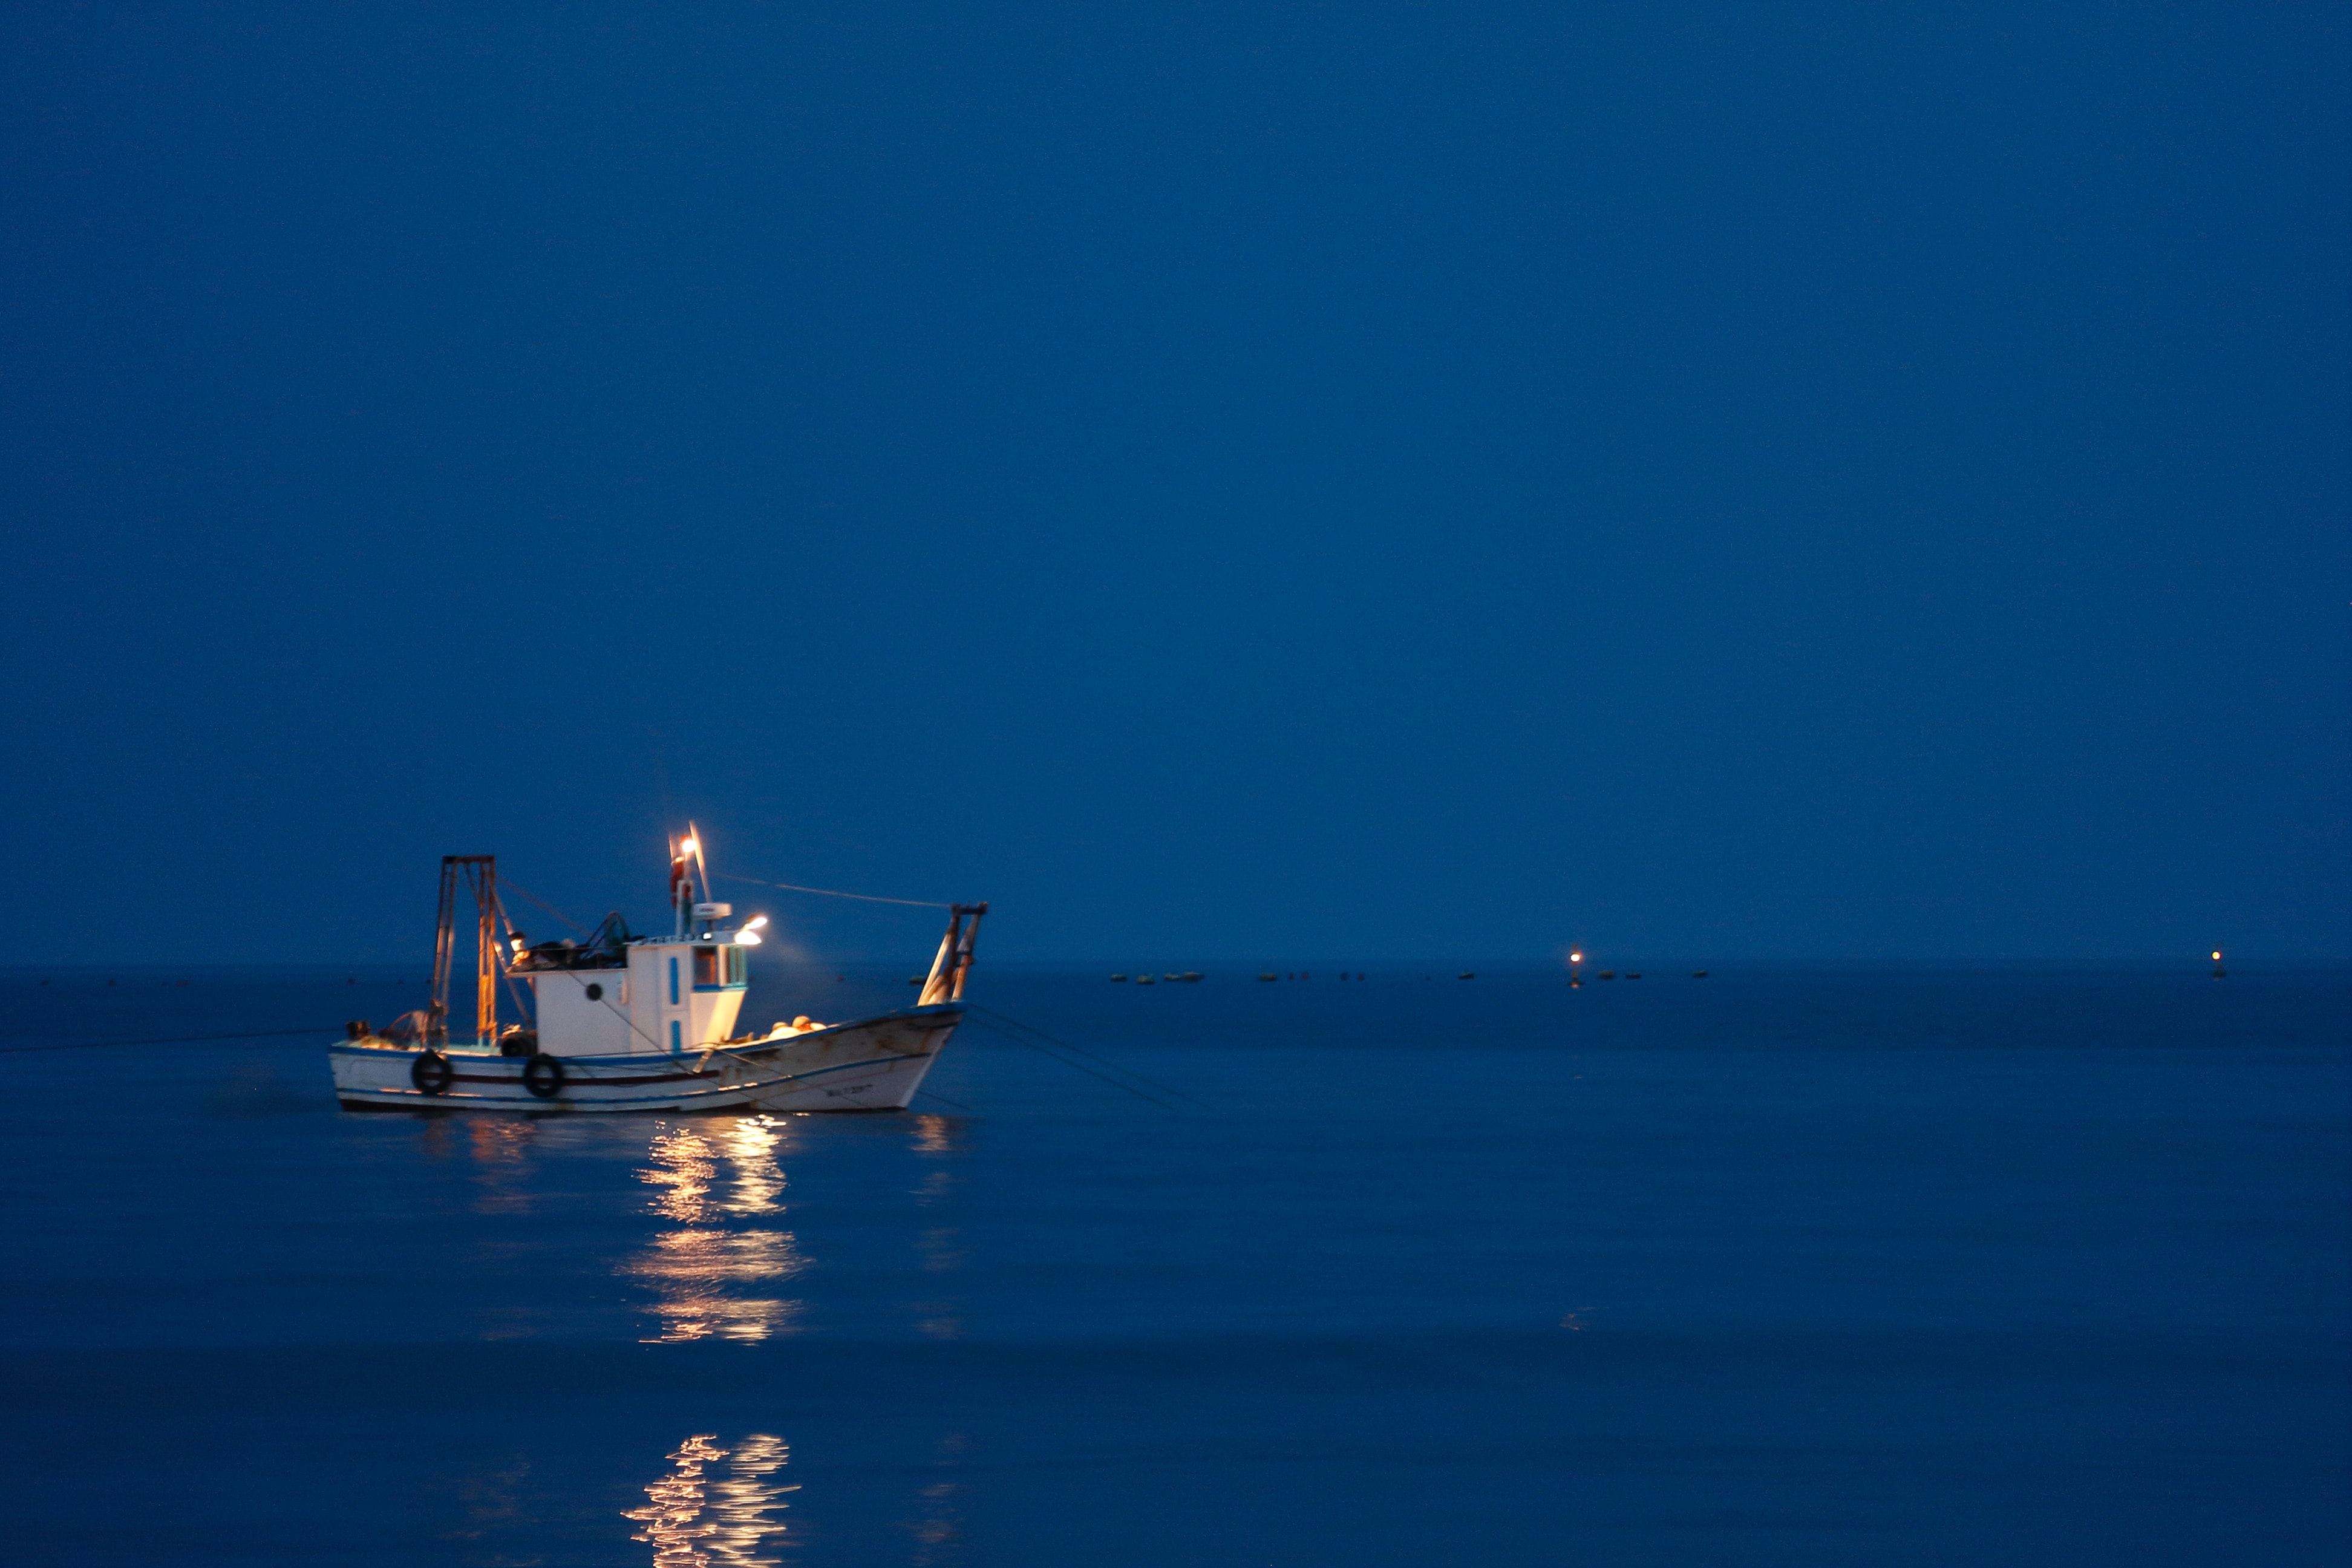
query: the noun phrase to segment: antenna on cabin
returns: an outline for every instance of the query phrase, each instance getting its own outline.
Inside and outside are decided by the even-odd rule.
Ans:
[[[701,901],[710,901],[711,896],[707,865],[698,826],[689,820],[688,835],[684,847],[691,854],[699,878]]]
[[[669,897],[674,915],[674,937],[682,941],[688,934],[693,900],[693,884],[688,867],[688,856],[699,847],[691,836],[683,840],[674,837],[669,840],[671,860],[669,877]]]
[[[697,826],[689,821],[688,837],[675,847],[673,865],[673,896],[679,908],[678,937],[691,936],[696,926],[702,926],[704,941],[710,937],[710,926],[731,916],[732,905],[712,900],[706,858]],[[698,873],[700,898],[696,898],[696,877]]]

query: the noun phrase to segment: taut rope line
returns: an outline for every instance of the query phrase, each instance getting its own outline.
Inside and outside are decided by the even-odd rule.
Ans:
[[[890,898],[769,881],[731,873],[719,872],[709,874],[717,879],[741,881],[775,889],[860,900],[931,909],[953,909],[953,905],[946,902]]]

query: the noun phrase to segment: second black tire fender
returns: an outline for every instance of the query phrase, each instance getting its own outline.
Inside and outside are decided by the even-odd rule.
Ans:
[[[531,1056],[526,1063],[522,1074],[522,1080],[526,1089],[533,1097],[542,1100],[553,1099],[563,1088],[566,1079],[563,1063],[556,1058],[541,1053]]]

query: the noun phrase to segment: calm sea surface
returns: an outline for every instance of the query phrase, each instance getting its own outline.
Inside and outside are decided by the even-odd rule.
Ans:
[[[2352,1540],[2352,982],[2340,973],[1664,973],[1568,989],[1555,973],[1394,971],[1263,985],[1231,965],[1190,986],[982,966],[972,999],[1202,1102],[1155,1104],[977,1026],[959,1035],[914,1113],[824,1118],[468,1118],[339,1112],[319,1036],[26,1052],[27,1046],[383,1021],[422,998],[413,975],[157,972],[2,976],[16,1109],[0,1141],[7,1562],[15,1563],[887,1564],[2342,1564]],[[903,1005],[903,973],[763,979],[747,1019]]]

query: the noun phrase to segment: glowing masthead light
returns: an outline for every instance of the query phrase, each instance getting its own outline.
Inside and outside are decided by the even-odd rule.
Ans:
[[[699,853],[699,847],[698,842],[696,838],[688,837],[682,842],[679,852],[684,855],[691,855]]]
[[[2220,961],[2222,955],[2221,952],[2217,950],[2212,952],[2211,956],[2214,961]]]
[[[1572,963],[1580,963],[1582,958],[1582,954],[1580,951],[1572,951],[1570,956]]]

